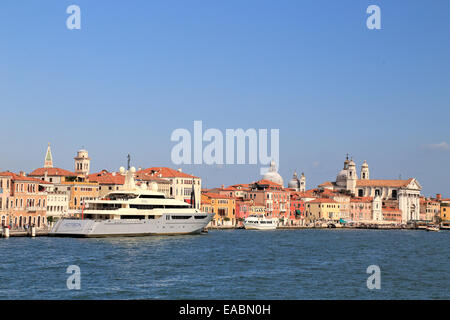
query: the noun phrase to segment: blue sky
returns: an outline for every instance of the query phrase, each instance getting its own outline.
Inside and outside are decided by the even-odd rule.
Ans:
[[[417,177],[425,195],[441,192],[450,197],[450,36],[450,1],[355,1],[286,1],[247,0],[133,1],[35,1],[3,0],[0,5],[0,85],[1,145],[0,170],[28,171],[43,165],[47,142],[51,142],[56,166],[72,170],[75,151],[83,146],[90,152],[93,170],[115,170],[126,163],[126,154],[131,153],[134,166],[176,166],[171,163],[170,152],[175,143],[170,141],[171,132],[179,127],[193,131],[193,120],[202,120],[205,129],[268,128],[280,129],[280,172],[287,183],[294,170],[306,173],[308,188],[334,178],[341,168],[346,153],[352,155],[358,165],[367,159],[373,178]],[[223,166],[185,165],[182,170],[201,176],[207,187],[249,182],[259,179],[259,165],[227,165]],[[81,7],[82,30],[68,30],[66,9],[71,3]],[[372,4],[380,5],[382,30],[368,30],[366,8]]]

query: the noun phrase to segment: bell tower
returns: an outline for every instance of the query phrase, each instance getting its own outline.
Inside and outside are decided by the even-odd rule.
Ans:
[[[370,174],[369,167],[365,159],[363,165],[362,163],[361,172],[361,179],[364,180],[369,180],[370,178]]]
[[[356,165],[354,161],[353,160],[350,160],[348,164],[346,188],[349,191],[353,194],[355,194],[356,190],[356,182],[358,179],[358,177],[356,171]]]
[[[77,156],[74,158],[75,162],[75,172],[78,176],[82,176],[85,177],[89,175],[90,169],[90,160],[92,160],[88,157],[88,153],[86,150],[82,149],[77,152]]]
[[[301,192],[305,192],[306,188],[306,178],[304,174],[304,173],[301,174],[300,183],[300,190]]]
[[[53,168],[53,163],[51,150],[50,145],[50,143],[48,143],[48,146],[45,158],[44,167],[45,168]]]

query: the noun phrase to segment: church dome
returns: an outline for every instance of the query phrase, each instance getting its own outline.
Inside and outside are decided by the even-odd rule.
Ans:
[[[347,171],[344,169],[338,173],[336,180],[336,183],[338,186],[345,187],[347,182]]]
[[[268,172],[266,172],[263,176],[263,180],[268,180],[278,184],[283,185],[284,183],[284,182],[281,176],[277,171],[275,162],[273,161],[272,161]]]
[[[300,188],[300,180],[299,182],[297,174],[295,171],[293,177],[288,183],[288,188],[291,188],[296,189]]]

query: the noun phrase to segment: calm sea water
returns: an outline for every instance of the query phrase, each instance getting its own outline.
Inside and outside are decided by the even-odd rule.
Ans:
[[[450,232],[354,230],[293,230],[259,231],[233,230],[229,231],[210,231],[208,235],[163,237],[88,239],[54,238],[20,238],[0,239],[0,299],[450,299]],[[68,290],[66,285],[68,265],[78,265],[81,270],[81,290]],[[366,281],[369,276],[366,272],[368,265],[378,265],[381,270],[381,290],[367,290]]]

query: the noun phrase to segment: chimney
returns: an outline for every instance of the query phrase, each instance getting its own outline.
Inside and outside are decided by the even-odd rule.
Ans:
[[[112,172],[112,176],[116,176],[116,172]]]
[[[441,194],[436,194],[436,198],[439,202],[441,199]]]
[[[178,168],[178,172],[182,172],[182,169],[180,168]]]
[[[19,175],[21,176],[25,176],[25,173],[22,171],[20,171]]]

